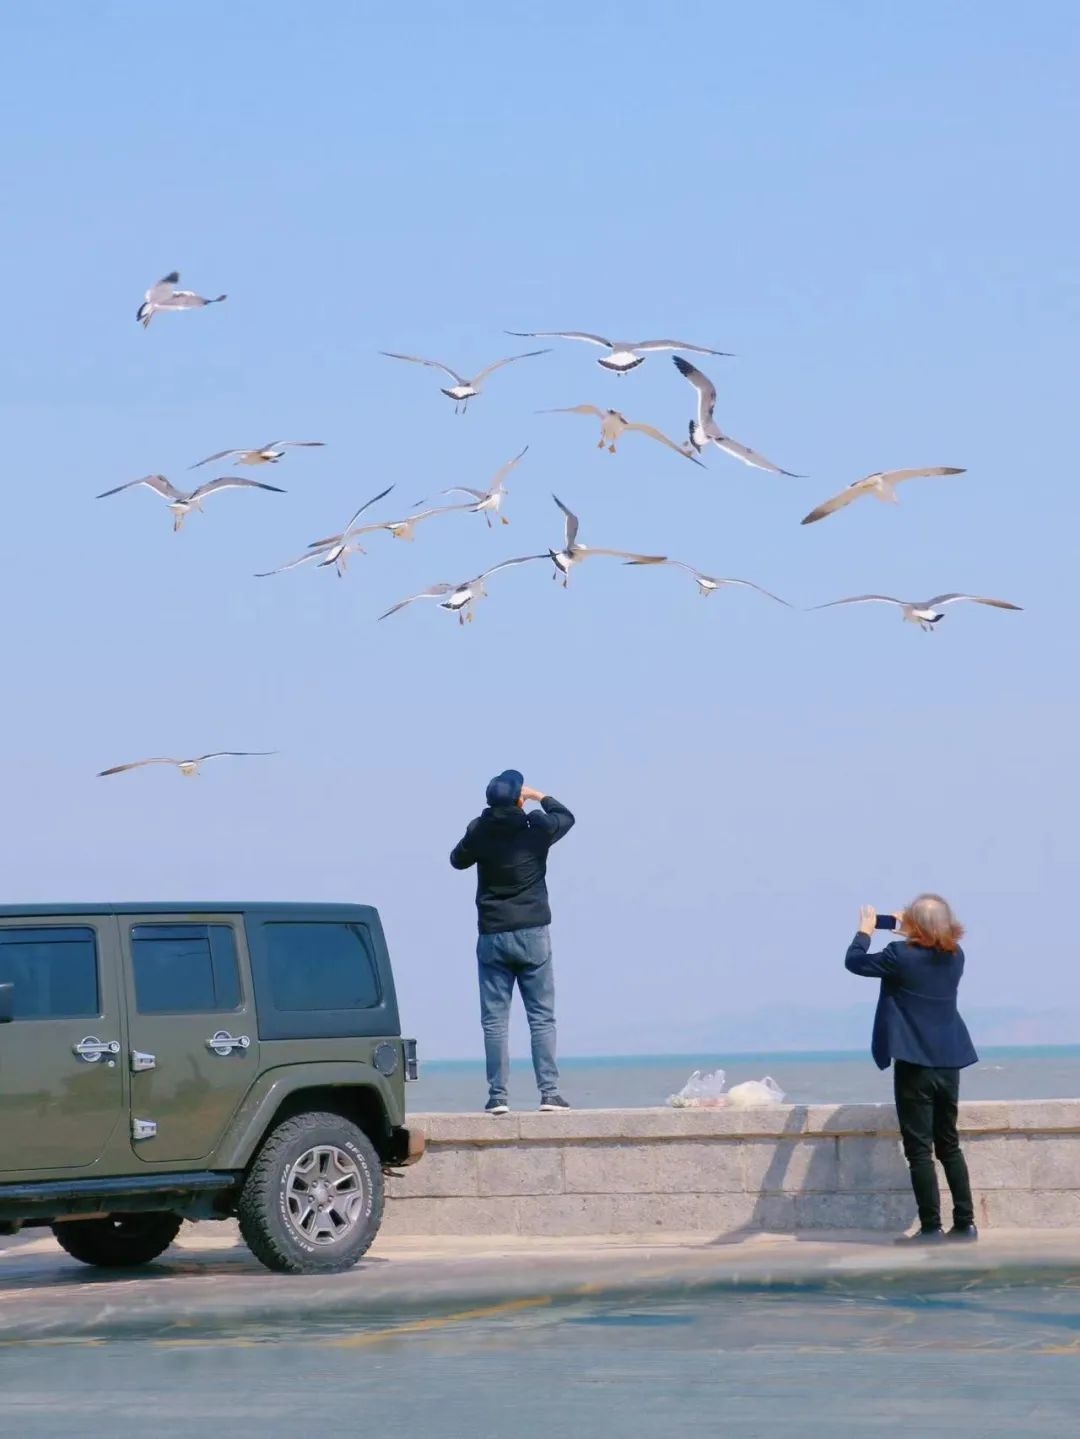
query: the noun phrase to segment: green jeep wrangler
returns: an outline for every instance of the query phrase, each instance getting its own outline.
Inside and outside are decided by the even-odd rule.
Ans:
[[[349,1268],[365,1253],[379,1229],[384,1203],[383,1171],[415,1162],[423,1154],[424,1136],[405,1127],[404,1081],[416,1077],[416,1042],[402,1039],[389,955],[376,909],[358,905],[272,903],[160,905],[0,906],[0,1234],[47,1225],[68,1254],[95,1266],[128,1266],[149,1262],[168,1248],[184,1219],[236,1218],[250,1251],[269,1269],[292,1273],[325,1273]]]

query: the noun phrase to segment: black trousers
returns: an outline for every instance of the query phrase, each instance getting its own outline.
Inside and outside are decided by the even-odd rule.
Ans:
[[[974,1210],[967,1165],[961,1150],[957,1130],[959,1070],[955,1068],[933,1068],[896,1060],[894,1067],[894,1094],[905,1156],[908,1163],[922,1230],[941,1228],[940,1194],[934,1162],[935,1153],[942,1166],[952,1196],[954,1225],[964,1227],[974,1223]]]

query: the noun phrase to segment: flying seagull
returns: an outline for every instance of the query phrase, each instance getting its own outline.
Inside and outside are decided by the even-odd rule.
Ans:
[[[353,553],[365,553],[361,546],[351,542],[350,538],[356,521],[363,512],[389,494],[395,486],[391,485],[359,507],[353,514],[344,530],[339,534],[313,543],[303,555],[268,572],[258,572],[255,577],[267,577],[287,571],[313,561],[320,561],[320,567],[331,566],[335,567],[339,578],[343,577],[349,556]]]
[[[212,493],[231,488],[255,488],[277,493],[285,493],[280,487],[240,477],[221,477],[205,483],[190,491],[179,491],[164,475],[152,474],[113,488],[98,495],[99,499],[111,496],[134,487],[146,486],[167,501],[174,520],[173,531],[179,531],[190,513],[194,511],[202,511],[202,501]]]
[[[630,421],[617,410],[600,408],[589,403],[574,406],[543,410],[538,413],[570,413],[598,417],[601,422],[601,432],[597,447],[602,449],[606,447],[610,453],[615,454],[617,442],[625,431],[640,432],[660,442],[677,453],[697,464],[702,464],[691,452],[689,444],[679,445],[653,426],[643,423]]]
[[[869,594],[846,598],[812,607],[818,609],[854,603],[879,602],[895,605],[901,609],[903,621],[918,624],[923,631],[930,633],[944,615],[939,608],[956,602],[969,601],[1011,611],[1020,611],[1022,607],[1004,600],[962,593],[947,593],[925,601],[906,601],[885,595]]]
[[[209,299],[190,291],[177,289],[180,277],[179,272],[172,271],[147,290],[144,301],[137,311],[136,319],[146,328],[156,312],[177,311],[195,309],[223,301],[228,297],[224,294]]]
[[[230,449],[216,453],[189,467],[193,469],[215,461],[234,458],[240,464],[254,466],[270,463],[276,463],[282,459],[286,448],[295,447],[322,447],[325,442],[319,441],[304,441],[276,440],[264,446],[254,449]]]
[[[472,604],[487,595],[485,581],[498,570],[549,557],[545,554],[512,558],[483,571],[481,575],[457,585],[441,582],[399,602],[377,618],[381,621],[420,599],[438,599],[441,607],[458,615],[459,625],[473,619]]]
[[[894,489],[898,483],[915,478],[954,475],[965,473],[964,468],[939,466],[876,472],[854,482],[839,493],[821,504],[804,517],[800,524],[806,525],[813,523],[848,505],[864,495],[872,495],[881,501],[895,504],[900,503]]]
[[[197,775],[200,767],[205,761],[220,757],[259,757],[272,755],[277,752],[222,751],[209,753],[190,759],[160,758],[149,758],[112,767],[99,772],[98,777],[105,777],[147,766],[161,764],[175,766],[183,777],[190,777]]]
[[[689,427],[690,443],[700,454],[710,441],[729,454],[750,466],[785,476],[803,478],[782,468],[722,432],[714,419],[716,389],[711,380],[693,365],[678,356],[673,356],[673,363],[698,392],[698,413],[696,421],[691,421]]]
[[[559,551],[549,550],[549,555],[555,566],[554,578],[562,574],[564,589],[568,584],[569,574],[574,565],[591,556],[608,556],[642,564],[654,564],[663,563],[666,557],[660,556],[649,556],[612,549],[589,547],[577,541],[579,519],[553,494],[554,501],[565,517],[564,547]]]
[[[499,368],[516,361],[548,353],[547,348],[503,358],[488,365],[473,377],[467,378],[441,362],[411,355],[394,352],[380,352],[384,356],[436,368],[451,377],[455,383],[449,387],[441,387],[441,392],[455,401],[455,414],[467,412],[468,401],[478,395],[487,376]]]
[[[347,543],[360,535],[386,529],[392,538],[410,541],[415,539],[415,526],[424,520],[447,513],[473,511],[475,503],[464,504],[432,507],[397,520],[370,523],[362,526],[356,526],[352,522],[342,535],[328,537],[311,543],[309,549],[320,549],[341,542]],[[353,546],[356,551],[363,552],[358,546]],[[323,563],[334,563],[329,558]]]
[[[492,516],[497,515],[503,525],[510,524],[509,520],[501,513],[501,505],[503,498],[507,493],[504,482],[506,477],[526,454],[529,446],[525,446],[519,454],[501,467],[487,490],[459,486],[451,487],[438,493],[445,495],[457,494],[470,495],[476,503],[467,506],[472,512],[483,514],[489,528],[493,525]],[[428,504],[429,500],[419,500],[416,505]]]
[[[596,360],[600,366],[617,374],[624,374],[642,364],[646,354],[661,351],[684,351],[717,356],[730,357],[729,353],[677,340],[651,340],[636,342],[613,341],[599,335],[587,332],[520,332],[506,331],[507,334],[517,337],[542,338],[557,338],[580,341],[608,349],[611,353]]]
[[[791,607],[787,601],[751,581],[733,578],[723,578],[707,575],[687,563],[672,559],[664,559],[661,563],[675,566],[688,572],[693,576],[698,586],[698,592],[703,597],[707,597],[723,586],[731,585],[751,588],[787,607]],[[640,560],[631,560],[626,563],[633,565],[640,564]]]

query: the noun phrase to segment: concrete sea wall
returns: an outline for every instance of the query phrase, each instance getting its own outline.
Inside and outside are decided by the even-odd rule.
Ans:
[[[417,1115],[409,1119],[428,1134],[429,1149],[421,1163],[390,1182],[386,1232],[403,1235],[576,1235],[662,1231],[738,1236],[756,1231],[787,1233],[830,1230],[899,1231],[914,1219],[914,1207],[893,1109],[886,1105],[843,1105],[707,1111],[661,1109],[574,1111],[565,1114]],[[1080,1228],[1080,1099],[1031,1102],[975,1102],[961,1105],[961,1134],[973,1181],[978,1223],[987,1228]]]

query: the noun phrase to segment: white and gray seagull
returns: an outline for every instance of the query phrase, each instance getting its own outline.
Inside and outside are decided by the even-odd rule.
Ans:
[[[534,338],[557,338],[580,341],[607,349],[611,353],[596,360],[600,366],[619,375],[626,373],[642,364],[646,354],[663,351],[681,351],[725,357],[731,357],[729,353],[678,340],[614,341],[603,336],[588,332],[569,331],[563,332],[520,332],[506,331],[511,336]]]
[[[205,298],[193,292],[176,288],[180,279],[179,271],[172,271],[147,290],[144,300],[137,312],[136,319],[146,328],[157,312],[180,311],[200,308],[224,301],[227,297],[225,293],[212,298]]]
[[[484,380],[494,371],[510,363],[551,352],[546,349],[506,357],[491,363],[471,378],[464,376],[441,362],[416,356],[394,352],[380,352],[384,356],[435,368],[448,375],[455,383],[449,387],[441,387],[441,392],[455,401],[455,413],[466,413],[469,400],[480,394]]]
[[[934,626],[944,618],[942,607],[962,601],[968,601],[1005,610],[1020,611],[1022,607],[1004,600],[963,593],[946,593],[924,601],[906,601],[885,595],[869,594],[846,598],[811,607],[815,610],[841,605],[871,602],[887,603],[900,607],[903,621],[918,624],[924,632],[932,633]]]
[[[839,493],[818,506],[803,518],[802,525],[814,523],[848,505],[864,495],[872,495],[880,501],[895,504],[900,503],[894,489],[901,482],[920,477],[950,476],[965,473],[962,467],[932,467],[901,469],[883,472],[876,472],[854,482]]]
[[[182,759],[158,757],[145,759],[111,767],[100,772],[98,777],[105,777],[151,765],[168,765],[176,767],[183,777],[192,777],[198,774],[200,766],[206,761],[220,757],[262,757],[276,754],[274,752],[222,751],[209,753],[190,759]]]
[[[570,572],[574,565],[591,556],[602,556],[613,557],[644,565],[663,563],[667,557],[646,555],[614,549],[590,547],[578,542],[579,518],[553,494],[554,501],[565,517],[564,547],[559,551],[549,550],[548,554],[556,567],[552,578],[562,575],[564,589],[568,584]]]
[[[438,493],[443,495],[462,494],[472,496],[475,502],[465,507],[476,513],[483,514],[489,528],[493,525],[492,515],[496,515],[505,526],[511,522],[501,513],[502,500],[507,493],[504,482],[507,476],[523,458],[529,447],[525,446],[515,457],[501,467],[487,490],[461,486],[451,487]],[[430,503],[427,499],[416,502],[418,506]]]
[[[773,600],[790,608],[790,603],[754,582],[736,578],[711,576],[682,561],[668,558],[660,563],[674,566],[691,574],[697,583],[699,596],[707,597],[722,587],[730,586],[748,587]],[[639,560],[631,560],[626,563],[633,565],[640,564]]]
[[[226,476],[209,481],[190,491],[178,490],[164,475],[152,474],[102,492],[97,498],[105,498],[135,487],[145,486],[166,500],[173,517],[173,532],[179,531],[187,518],[193,511],[202,512],[202,501],[213,493],[232,488],[255,488],[276,493],[285,493],[280,487],[241,477]]]
[[[491,567],[478,576],[456,585],[444,582],[436,584],[399,602],[378,617],[380,621],[421,599],[438,599],[440,607],[458,615],[459,625],[473,619],[472,605],[486,595],[486,579],[497,571],[529,562],[549,558],[546,554],[513,558]]]
[[[366,553],[360,545],[352,542],[350,538],[356,521],[367,509],[390,493],[395,486],[391,485],[359,507],[353,514],[344,530],[339,534],[314,543],[303,555],[268,572],[258,572],[255,577],[267,577],[287,571],[313,561],[318,561],[321,567],[334,566],[339,578],[343,577],[349,556],[354,553]]]
[[[704,373],[679,356],[673,356],[673,362],[680,372],[694,387],[698,394],[698,412],[696,420],[689,423],[689,436],[691,444],[700,454],[709,442],[716,444],[720,449],[750,466],[778,474],[798,478],[805,477],[783,469],[723,432],[714,420],[716,393],[715,385]]]
[[[701,462],[692,454],[689,444],[679,445],[653,426],[640,422],[629,421],[623,414],[613,409],[602,409],[589,403],[573,406],[542,410],[537,413],[569,413],[598,417],[601,422],[600,438],[597,443],[598,448],[607,448],[611,454],[615,454],[618,440],[625,431],[640,432],[660,442],[672,450],[700,466]]]
[[[237,463],[252,466],[279,462],[283,458],[285,449],[293,447],[324,447],[325,441],[304,441],[276,440],[266,445],[253,449],[228,449],[211,455],[188,468],[194,469],[215,461],[235,458]]]

